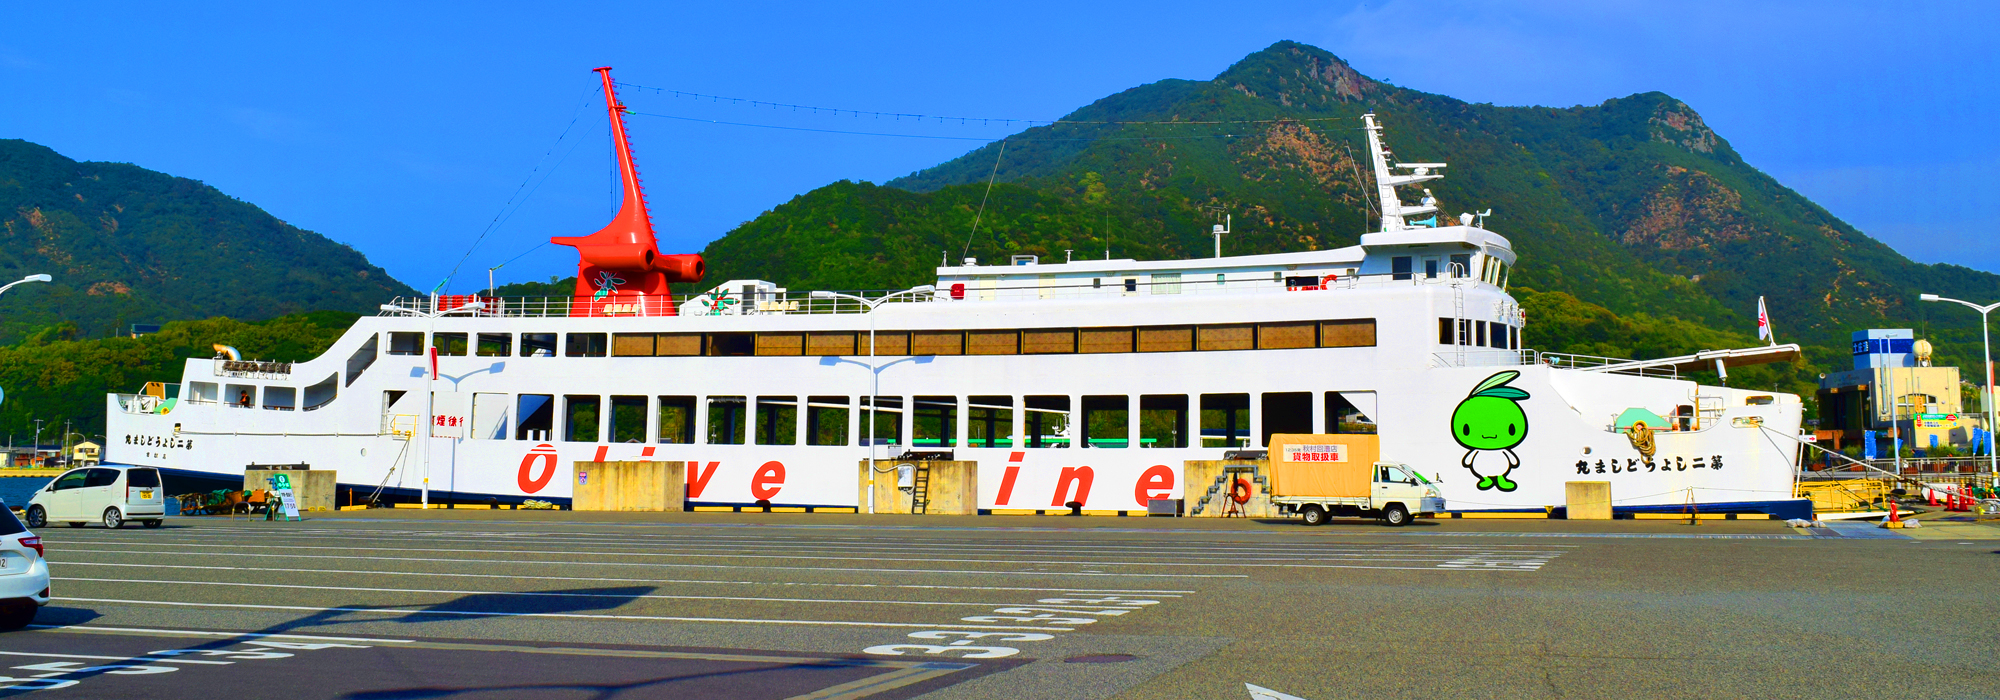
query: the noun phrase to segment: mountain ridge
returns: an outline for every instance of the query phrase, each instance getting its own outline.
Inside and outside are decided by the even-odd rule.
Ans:
[[[33,304],[16,302],[0,320],[0,340],[14,340],[57,322],[71,322],[83,335],[102,336],[123,333],[127,324],[227,316],[251,321],[316,310],[365,312],[394,296],[413,292],[352,247],[288,224],[260,208],[200,182],[123,163],[75,161],[43,145],[17,139],[0,139],[0,270],[0,278],[48,272],[55,282],[11,291],[41,297]]]

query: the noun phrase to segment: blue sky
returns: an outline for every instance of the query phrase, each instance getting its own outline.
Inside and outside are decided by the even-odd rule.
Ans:
[[[122,161],[206,182],[292,223],[354,246],[402,280],[426,289],[457,268],[454,290],[483,287],[488,267],[524,254],[497,273],[501,283],[573,273],[573,253],[538,242],[597,230],[615,207],[602,107],[589,68],[610,64],[621,82],[771,101],[892,112],[1048,119],[1125,88],[1164,78],[1204,79],[1280,39],[1328,48],[1366,74],[1407,87],[1493,104],[1569,106],[1658,89],[1684,100],[1753,164],[1912,258],[2000,271],[2000,237],[1989,233],[2000,204],[2000,59],[1990,35],[2000,3],[1722,2],[1601,2],[877,3],[855,8],[823,3],[524,4],[288,3],[12,6],[0,43],[0,138],[26,138],[80,160]],[[665,251],[689,252],[789,198],[838,179],[882,181],[950,159],[1010,129],[818,116],[643,93],[626,94],[634,111],[699,119],[946,137],[890,138],[727,126],[634,116],[631,132]]]

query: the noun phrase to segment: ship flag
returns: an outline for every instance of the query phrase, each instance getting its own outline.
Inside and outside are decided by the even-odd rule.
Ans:
[[[1764,296],[1759,296],[1757,320],[1758,326],[1758,339],[1768,341],[1772,345],[1776,345],[1774,331],[1767,311]]]

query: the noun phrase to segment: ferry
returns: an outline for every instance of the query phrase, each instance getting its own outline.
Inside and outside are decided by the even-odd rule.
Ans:
[[[438,294],[389,300],[315,359],[295,363],[248,361],[226,347],[213,359],[186,359],[180,382],[107,397],[109,458],[164,470],[171,479],[237,483],[248,465],[294,465],[335,472],[344,492],[429,503],[567,503],[580,461],[684,461],[688,506],[867,511],[857,478],[864,460],[926,457],[976,461],[979,510],[1142,514],[1158,500],[1214,498],[1219,485],[1183,485],[1184,463],[1256,454],[1278,434],[1375,433],[1383,459],[1406,464],[1440,488],[1451,511],[1539,511],[1564,504],[1568,481],[1610,481],[1614,511],[1810,514],[1792,492],[1802,406],[1797,395],[1699,384],[1684,373],[1798,358],[1797,345],[1718,350],[1671,358],[1628,360],[1539,352],[1521,343],[1528,317],[1507,291],[1517,252],[1477,214],[1445,218],[1432,197],[1405,204],[1405,189],[1442,178],[1446,164],[1396,161],[1374,114],[1362,116],[1381,215],[1380,229],[1341,249],[1235,256],[1216,257],[1178,260],[1042,260],[1030,255],[938,267],[935,283],[904,290],[796,292],[769,280],[728,280],[700,294],[675,295],[669,285],[703,280],[701,256],[659,253],[614,84],[606,67],[600,73],[624,192],[623,206],[610,225],[592,235],[551,239],[579,251],[575,293],[547,299]]]

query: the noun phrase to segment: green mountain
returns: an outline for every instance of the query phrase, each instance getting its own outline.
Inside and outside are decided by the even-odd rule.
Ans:
[[[119,334],[130,324],[223,316],[253,320],[315,310],[369,311],[395,295],[414,293],[352,248],[282,222],[265,211],[201,183],[120,163],[78,162],[31,142],[0,139],[0,279],[11,280],[39,272],[53,275],[54,283],[21,286],[0,297],[0,341],[18,340],[54,323],[67,322],[87,337]]]
[[[1754,342],[1756,299],[1765,296],[1781,339],[1809,347],[1805,366],[1778,365],[1730,379],[1810,394],[1815,373],[1847,367],[1849,333],[1867,327],[1918,327],[1938,345],[1940,360],[1976,367],[1979,337],[1974,315],[1919,307],[1920,291],[1972,299],[2000,298],[2000,276],[1951,265],[1915,264],[1749,165],[1687,105],[1662,93],[1647,93],[1571,108],[1497,107],[1401,88],[1365,77],[1325,50],[1284,41],[1247,57],[1210,81],[1164,80],[1108,96],[1063,118],[881,186],[841,181],[801,195],[728,233],[704,250],[714,280],[756,276],[798,288],[901,288],[930,280],[935,261],[967,255],[997,261],[1016,253],[1148,259],[1210,255],[1209,225],[1231,213],[1236,231],[1223,244],[1230,255],[1350,246],[1376,225],[1360,114],[1374,111],[1387,129],[1387,142],[1403,162],[1450,162],[1446,179],[1430,183],[1447,217],[1492,208],[1485,225],[1510,238],[1522,259],[1512,284],[1530,313],[1527,340],[1538,349],[1623,356],[1659,355]],[[998,180],[981,211],[989,176]]]

